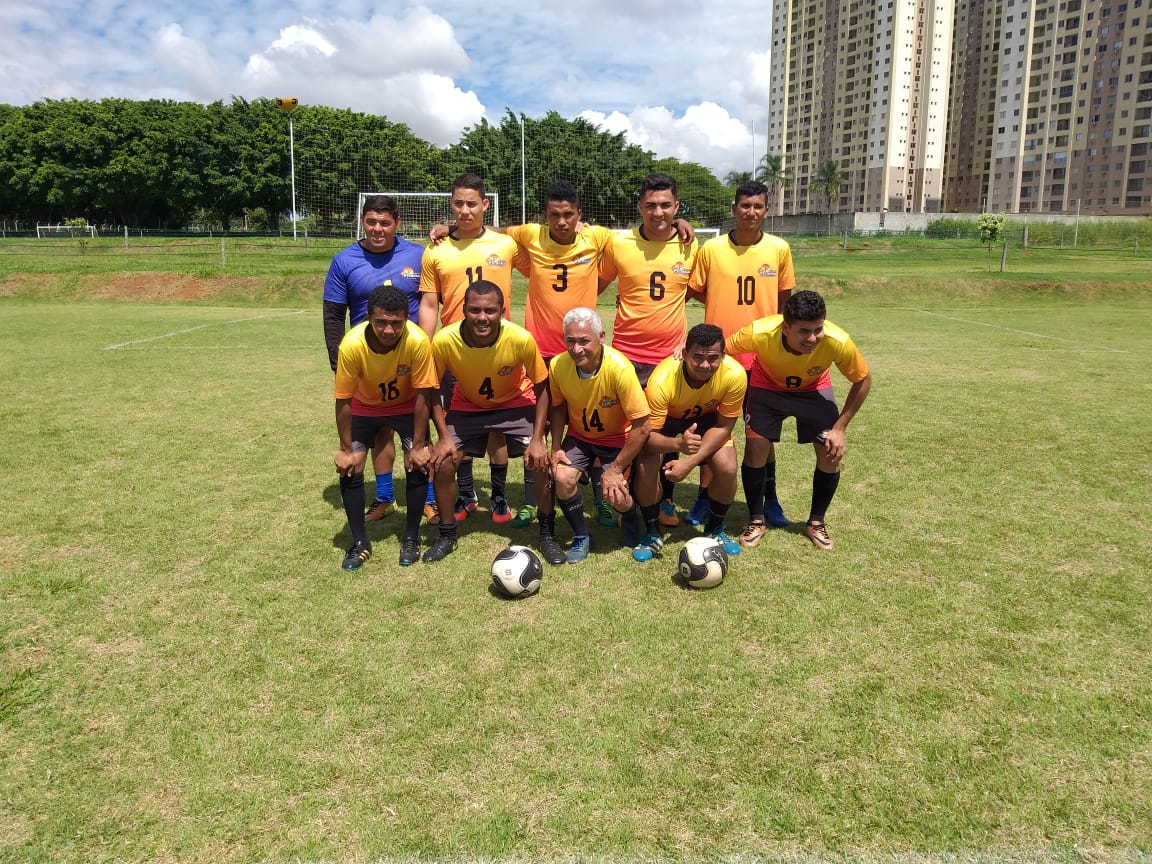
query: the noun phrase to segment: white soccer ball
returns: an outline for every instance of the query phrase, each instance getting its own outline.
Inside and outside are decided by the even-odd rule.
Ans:
[[[694,537],[686,542],[679,554],[678,563],[679,571],[690,587],[700,589],[711,589],[721,584],[728,570],[729,563],[727,554],[720,542],[709,536]]]
[[[493,584],[498,592],[507,597],[514,598],[521,598],[530,596],[539,590],[543,574],[543,566],[540,558],[532,549],[519,545],[512,545],[499,552],[492,564],[491,572]]]

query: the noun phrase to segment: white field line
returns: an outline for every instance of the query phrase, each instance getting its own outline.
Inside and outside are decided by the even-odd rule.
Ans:
[[[1007,332],[1079,346],[1083,349],[1112,353],[1128,354],[1127,350],[1117,349],[1096,345],[1091,345],[1079,340],[1073,340],[1040,333],[1013,328],[1000,325],[947,315],[922,309],[911,307],[909,311],[913,311],[922,314],[968,324],[996,329]]]
[[[302,314],[308,310],[299,310],[292,312],[276,313],[229,320],[225,321],[208,323],[149,337],[117,343],[106,346],[101,350],[116,350],[131,346],[170,338],[206,328],[244,323],[271,318],[284,317]]]

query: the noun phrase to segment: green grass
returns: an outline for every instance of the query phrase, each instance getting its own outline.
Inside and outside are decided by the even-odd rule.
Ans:
[[[600,530],[593,557],[581,567],[550,569],[538,597],[503,602],[487,591],[487,563],[509,537],[531,543],[535,532],[497,529],[481,517],[465,524],[459,552],[441,566],[396,567],[398,516],[371,528],[377,553],[360,576],[338,570],[347,537],[330,457],[336,442],[317,302],[280,296],[264,311],[253,293],[211,303],[84,302],[26,285],[0,301],[0,465],[0,753],[0,860],[15,861],[713,860],[1146,860],[1152,845],[1152,531],[1152,478],[1146,460],[1152,301],[1135,280],[1109,293],[1093,282],[1078,296],[1071,269],[1058,292],[976,276],[964,286],[951,266],[953,284],[919,294],[897,282],[830,285],[830,317],[853,334],[874,367],[875,389],[851,427],[844,478],[829,517],[837,551],[821,555],[793,531],[773,531],[714,592],[687,592],[672,582],[675,542],[660,563],[639,567]],[[778,482],[787,514],[804,518],[813,460],[808,448],[781,445]],[[801,274],[818,272],[824,260],[797,253]]]

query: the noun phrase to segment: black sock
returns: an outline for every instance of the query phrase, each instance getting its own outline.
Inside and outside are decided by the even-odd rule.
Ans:
[[[443,521],[438,524],[439,532],[440,539],[457,539],[457,525],[454,519]]]
[[[841,472],[827,473],[816,468],[813,475],[812,492],[812,503],[808,521],[824,522],[826,512],[837,490]]]
[[[524,485],[524,504],[530,506],[537,506],[535,490],[535,480],[534,473],[529,470],[525,470]]]
[[[640,517],[647,533],[659,536],[660,530],[658,518],[659,510],[659,504],[653,504],[640,507]]]
[[[554,511],[546,514],[542,512],[538,514],[539,529],[541,538],[551,537],[555,538],[555,514]]]
[[[462,460],[457,468],[458,495],[464,496],[472,498],[476,497],[473,475],[473,460],[469,459]]]
[[[587,536],[589,532],[586,518],[584,513],[582,497],[578,492],[570,498],[558,501],[562,511],[569,522],[575,535]]]
[[[508,463],[503,464],[491,464],[490,467],[491,476],[492,498],[505,498],[508,469]]]
[[[762,519],[764,499],[765,475],[765,467],[756,468],[745,465],[741,465],[741,472],[742,481],[749,513],[750,520],[757,520]]]
[[[672,500],[674,496],[674,491],[675,483],[667,478],[662,469],[660,478],[661,486],[661,500]],[[679,454],[671,453],[666,453],[662,459],[661,468],[665,465],[679,456]]]
[[[589,468],[588,473],[592,489],[594,505],[598,507],[604,500],[602,484],[603,470],[602,465],[594,465]]]
[[[427,475],[414,470],[407,473],[406,478],[406,504],[405,537],[418,537],[420,523],[423,516],[422,502],[426,500],[429,483]]]
[[[765,464],[764,499],[765,502],[777,501],[776,478],[776,462],[773,460]]]
[[[707,499],[709,494],[707,486],[702,485],[698,487],[697,499]]]
[[[712,499],[709,499],[709,515],[705,527],[705,533],[712,533],[719,530],[724,527],[727,512],[731,504],[723,504]]]
[[[354,542],[368,542],[365,518],[365,505],[364,476],[361,472],[355,474],[350,477],[340,476],[339,481],[341,496],[351,534]]]

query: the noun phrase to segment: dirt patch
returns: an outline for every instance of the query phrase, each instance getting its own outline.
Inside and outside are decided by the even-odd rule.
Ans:
[[[157,272],[140,273],[52,274],[19,273],[0,276],[0,296],[64,296],[85,300],[107,300],[168,302],[191,301],[233,301],[317,297],[321,296],[323,277],[242,276],[222,275],[203,276]]]

